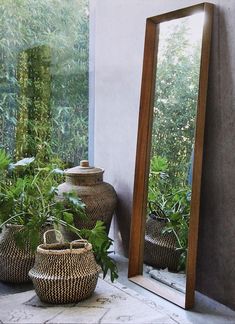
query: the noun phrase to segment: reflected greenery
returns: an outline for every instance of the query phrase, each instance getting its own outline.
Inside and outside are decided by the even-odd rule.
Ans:
[[[165,217],[167,221],[162,233],[173,233],[176,239],[176,244],[175,249],[180,250],[180,256],[178,270],[185,270],[188,244],[188,235],[190,211],[193,153],[194,134],[197,103],[200,66],[201,40],[200,27],[198,27],[198,37],[192,40],[191,29],[190,25],[193,17],[181,19],[170,23],[164,23],[160,25],[160,30],[158,54],[156,84],[155,91],[151,157],[150,166],[148,198],[148,202],[155,202],[158,212]]]
[[[152,146],[152,156],[158,156],[165,157],[168,162],[168,171],[170,180],[173,186],[179,186],[184,185],[187,180],[187,175],[194,139],[195,120],[197,103],[200,59],[201,50],[199,40],[192,45],[189,42],[188,18],[170,29],[167,35],[160,34],[158,63],[157,66],[157,74],[156,91],[154,107],[154,116]]]
[[[149,180],[148,202],[157,208],[148,211],[150,213],[154,213],[159,218],[164,218],[167,220],[166,225],[163,229],[162,234],[167,233],[172,233],[176,239],[176,244],[175,248],[180,251],[178,270],[185,270],[188,244],[188,235],[190,211],[191,188],[188,184],[180,187],[172,187],[171,180],[168,173],[168,162],[165,158],[154,156],[151,161]]]

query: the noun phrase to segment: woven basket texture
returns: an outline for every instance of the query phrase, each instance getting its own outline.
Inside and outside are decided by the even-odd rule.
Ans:
[[[102,184],[92,187],[83,187],[79,195],[86,205],[87,220],[82,220],[79,218],[75,218],[75,224],[77,228],[87,228],[92,229],[95,225],[98,219],[99,220],[103,221],[106,227],[107,234],[109,231],[113,213],[116,206],[117,197],[115,192],[111,185],[103,182]]]
[[[103,221],[106,227],[107,234],[109,231],[113,213],[116,205],[116,194],[113,188],[108,183],[104,183],[94,186],[89,186],[79,187],[78,195],[86,205],[86,210],[87,218],[83,220],[79,216],[74,219],[75,226],[78,228],[85,228],[92,229],[95,225],[98,219],[99,220]]]
[[[80,247],[79,243],[73,243],[73,248],[70,250],[69,243],[57,243],[53,244],[45,245],[40,245],[37,250],[34,268],[30,270],[29,275],[32,280],[37,294],[40,299],[45,302],[55,304],[59,304],[74,303],[87,298],[94,292],[97,282],[100,269],[95,260],[94,255],[91,249],[89,250]]]
[[[14,237],[15,233],[23,230],[23,225],[9,225],[11,224],[5,226],[0,239],[0,280],[3,281],[13,283],[22,283],[30,281],[28,274],[29,270],[33,267],[35,259],[35,255],[30,248],[29,242],[25,241],[25,245],[23,249],[19,248],[16,244]],[[42,238],[42,234],[51,227],[47,226],[41,230],[41,240]]]
[[[0,241],[0,280],[13,283],[21,283],[25,282],[30,281],[28,274],[28,272],[32,267],[34,263],[35,257],[34,253],[30,250],[29,242],[25,242],[25,249],[20,249],[16,244],[14,238],[14,234],[22,230],[24,226],[14,225],[7,225],[3,231]]]
[[[176,250],[176,246],[177,242],[174,233],[166,233],[162,234],[162,231],[166,225],[167,220],[163,219],[157,219],[159,218],[154,219],[149,217],[146,223],[146,227],[144,247],[144,262],[147,264],[152,266],[156,268],[163,269],[168,268],[169,271],[177,271],[179,263],[180,256],[180,252]]]
[[[117,201],[117,196],[115,191],[112,186],[107,183],[103,182],[94,186],[70,186],[66,183],[60,186],[60,192],[63,192],[67,190],[70,191],[72,190],[76,192],[81,199],[86,205],[86,212],[87,218],[83,219],[78,215],[74,217],[74,221],[75,227],[79,229],[84,228],[91,229],[95,226],[97,221],[99,220],[103,221],[106,228],[107,235],[109,231],[112,218]],[[61,229],[65,238],[70,241],[77,237],[71,232],[66,231]]]

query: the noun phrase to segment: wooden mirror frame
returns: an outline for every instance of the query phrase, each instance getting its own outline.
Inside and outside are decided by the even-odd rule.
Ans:
[[[210,50],[212,23],[213,9],[214,5],[209,3],[202,3],[196,5],[148,18],[146,22],[146,28],[141,91],[137,145],[135,174],[132,217],[130,239],[128,279],[137,284],[186,309],[192,308],[194,304],[194,298],[196,274],[196,263],[200,204],[201,182],[203,151],[205,118],[209,65]],[[143,277],[143,263],[144,243],[145,227],[147,207],[148,180],[149,174],[153,116],[153,104],[155,89],[157,58],[159,35],[159,23],[192,15],[199,12],[204,12],[205,16],[202,37],[201,57],[199,83],[195,137],[193,177],[191,203],[188,243],[188,251],[186,273],[186,293],[184,294],[167,286],[162,287],[162,284]]]

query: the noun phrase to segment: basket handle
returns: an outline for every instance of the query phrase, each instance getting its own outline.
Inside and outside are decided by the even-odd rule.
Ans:
[[[51,230],[47,230],[43,235],[43,241],[44,245],[45,245],[49,244],[47,242],[47,234],[50,232],[54,232],[58,234],[59,234],[59,240],[56,236],[56,239],[60,242],[58,243],[63,243],[64,239],[63,235],[62,234],[59,230],[53,229],[49,229]]]
[[[89,242],[87,240],[83,239],[77,239],[79,240],[74,240],[70,242],[70,250],[71,252],[73,248],[73,244],[75,243],[79,243],[83,244],[85,249],[89,250],[88,246],[89,248]]]

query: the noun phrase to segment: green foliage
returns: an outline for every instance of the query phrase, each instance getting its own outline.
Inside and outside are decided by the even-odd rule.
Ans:
[[[23,229],[16,234],[15,238],[16,242],[20,247],[24,247],[25,241],[29,242],[33,252],[40,242],[40,235],[41,229],[47,225],[57,227],[62,226],[75,233],[80,237],[87,238],[93,246],[94,251],[97,262],[101,265],[105,276],[109,269],[111,274],[111,280],[117,279],[117,269],[115,264],[109,256],[108,251],[113,241],[108,238],[103,222],[99,221],[93,229],[89,230],[75,228],[74,223],[74,215],[84,218],[86,218],[85,205],[75,192],[64,193],[62,200],[58,195],[57,186],[62,180],[62,170],[53,161],[59,161],[51,157],[51,161],[46,163],[35,158],[25,158],[15,163],[11,163],[6,154],[0,149],[0,172],[1,176],[0,191],[0,228],[7,224],[13,224],[24,225]]]
[[[188,235],[190,211],[191,189],[190,187],[186,185],[179,187],[171,187],[171,182],[168,173],[168,161],[164,158],[155,156],[151,161],[150,168],[149,183],[148,200],[151,204],[151,208],[150,212],[153,212],[152,208],[156,208],[156,213],[161,217],[165,217],[168,221],[162,233],[168,232],[174,234],[177,242],[177,249],[181,251],[180,258],[180,262],[177,270],[185,270],[188,245]]]
[[[17,75],[19,90],[18,102],[19,108],[17,116],[16,135],[16,142],[15,155],[17,159],[21,158],[24,156],[35,156],[36,152],[44,151],[44,143],[50,142],[52,124],[51,119],[51,106],[50,102],[51,90],[51,75],[50,71],[51,57],[51,50],[49,46],[41,45],[25,50],[20,53],[18,60]]]
[[[167,191],[166,186],[167,188],[168,181],[167,183],[168,178],[168,174],[166,172],[168,169],[168,163],[166,159],[166,158],[158,156],[153,156],[150,162],[149,184],[148,191],[148,201],[157,201],[161,199],[161,193]]]
[[[3,171],[5,170],[10,163],[10,158],[6,153],[5,151],[1,150],[0,151],[0,170]]]
[[[156,83],[155,91],[151,157],[149,181],[148,201],[152,201],[156,203],[158,209],[168,220],[166,227],[163,232],[171,232],[175,235],[177,242],[177,247],[181,252],[181,257],[179,267],[180,270],[185,270],[186,262],[188,239],[188,233],[190,210],[190,201],[191,189],[188,182],[189,178],[189,171],[192,166],[192,160],[198,93],[198,85],[199,79],[201,46],[199,38],[192,41],[190,38],[190,21],[185,18],[179,22],[175,21],[169,25],[161,25],[158,53]],[[197,31],[201,31],[199,25]]]
[[[116,279],[118,278],[117,271],[117,267],[114,261],[109,257],[108,252],[108,251],[112,244],[112,239],[108,238],[106,233],[106,229],[102,221],[97,221],[96,226],[91,230],[85,229],[81,230],[81,235],[87,239],[92,244],[93,248],[96,258],[97,263],[100,264],[103,272],[103,277],[105,277],[109,269],[110,273],[110,277],[112,282]]]
[[[81,160],[88,157],[88,61],[89,31],[88,0],[0,0],[0,17],[2,36],[0,40],[1,54],[0,61],[0,142],[3,148],[13,156],[21,160],[5,169],[8,164],[5,155],[0,155],[3,169],[0,187],[0,218],[2,226],[8,222],[24,225],[24,230],[19,233],[16,238],[18,243],[23,245],[26,238],[30,241],[33,249],[37,246],[39,239],[39,231],[41,227],[48,223],[58,226],[63,225],[80,236],[80,231],[74,227],[73,214],[85,218],[84,203],[73,193],[65,194],[63,201],[58,200],[56,188],[61,179],[63,164],[52,153],[57,153],[63,161],[76,165]],[[101,222],[98,222],[93,230],[84,230],[83,235],[90,240],[93,246],[97,261],[101,265],[105,276],[109,268],[111,273],[111,280],[117,278],[117,267],[107,254],[112,242],[108,237]],[[34,160],[24,159],[26,157],[36,156]]]
[[[161,207],[163,209],[168,221],[165,228],[164,227],[163,233],[167,232],[170,233],[172,232],[175,236],[177,240],[177,248],[180,252],[180,261],[178,266],[178,270],[185,270],[186,266],[186,262],[188,246],[188,231],[189,227],[190,205],[190,188],[185,188],[180,190],[173,190],[172,194],[163,197],[164,202]]]
[[[168,162],[168,172],[170,181],[172,186],[184,186],[186,179],[185,174],[187,173],[194,140],[195,119],[197,106],[199,73],[200,69],[200,46],[199,42],[195,44],[189,43],[188,30],[188,25],[186,21],[181,23],[169,30],[164,41],[160,39],[160,46],[158,58],[157,71],[156,92],[154,106],[154,115],[152,145],[152,157],[157,156],[165,157]]]
[[[154,156],[151,160],[150,162],[151,166],[150,166],[152,174],[153,173],[158,173],[166,171],[168,167],[168,163],[166,158],[158,156]]]
[[[0,50],[2,54],[0,58],[0,143],[10,154],[18,159],[25,156],[25,150],[20,151],[22,146],[34,148],[37,136],[39,141],[37,145],[44,151],[44,141],[49,142],[52,151],[57,153],[64,161],[76,164],[83,158],[87,158],[88,150],[88,59],[89,31],[88,0],[48,0],[0,0],[0,15],[1,29]]]

